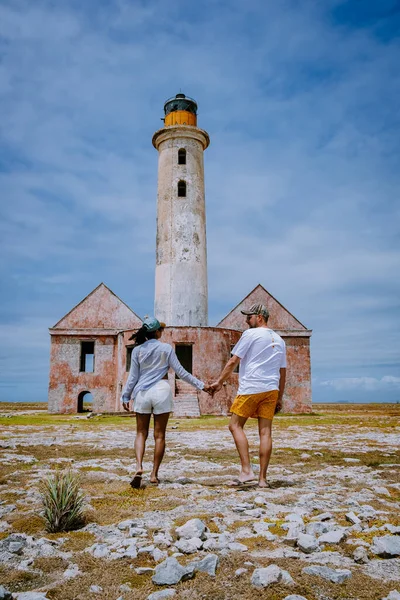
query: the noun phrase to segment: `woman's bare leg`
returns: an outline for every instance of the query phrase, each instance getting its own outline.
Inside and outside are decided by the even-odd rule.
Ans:
[[[170,413],[163,413],[158,415],[154,415],[154,438],[155,442],[154,455],[153,468],[150,477],[150,483],[158,483],[158,471],[164,455],[165,449],[165,435],[167,424],[169,419]]]
[[[143,458],[145,450],[146,442],[148,436],[151,414],[144,414],[136,413],[136,423],[137,431],[134,446],[135,450],[136,462],[136,473],[141,475],[143,472]]]

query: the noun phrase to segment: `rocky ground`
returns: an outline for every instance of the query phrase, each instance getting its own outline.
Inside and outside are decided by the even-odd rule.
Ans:
[[[400,599],[400,428],[399,423],[400,405],[350,406],[315,406],[313,416],[279,416],[274,423],[274,451],[269,474],[271,488],[267,489],[231,487],[238,463],[225,418],[171,420],[168,430],[168,452],[160,474],[161,485],[151,486],[145,476],[141,490],[130,489],[135,418],[110,416],[74,416],[48,415],[22,406],[18,414],[14,405],[0,405],[0,584],[0,599],[38,600],[103,599],[118,600],[167,598],[216,600],[265,598],[273,600]],[[38,485],[44,475],[66,467],[80,472],[82,488],[87,498],[87,525],[76,532],[46,534]],[[248,428],[255,470],[257,466],[257,430],[254,422]],[[153,441],[149,440],[145,469],[149,472]]]

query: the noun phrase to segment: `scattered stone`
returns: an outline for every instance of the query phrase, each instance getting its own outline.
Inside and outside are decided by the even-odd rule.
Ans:
[[[100,586],[96,585],[91,585],[89,589],[90,592],[93,593],[101,593],[103,590],[104,589]]]
[[[390,558],[395,557],[400,555],[400,537],[398,536],[387,535],[380,537],[373,537],[373,544],[371,547],[371,551],[375,554],[384,558]]]
[[[196,552],[202,548],[203,544],[202,540],[198,537],[194,537],[190,539],[181,538],[175,542],[175,546],[181,553],[188,554]]]
[[[137,574],[140,575],[151,573],[155,572],[154,571],[154,569],[150,567],[138,567],[134,569]]]
[[[12,600],[12,594],[2,585],[0,585],[0,600]]]
[[[81,574],[80,569],[79,571],[79,566],[76,564],[70,563],[72,564],[69,564],[67,569],[64,571],[63,576],[66,579],[71,579],[76,577]]]
[[[194,567],[189,567],[191,566],[183,567],[174,557],[170,557],[155,567],[155,573],[152,578],[152,582],[157,585],[171,585],[193,578],[194,574]]]
[[[369,560],[368,555],[366,549],[362,546],[358,546],[355,550],[353,554],[353,558],[356,563],[363,564],[367,563]]]
[[[286,544],[294,546],[299,538],[300,534],[304,534],[304,527],[301,523],[295,522],[294,523],[290,523],[287,529],[287,534],[283,540]]]
[[[153,538],[154,543],[162,547],[170,547],[172,543],[173,539],[171,535],[168,533],[162,534],[164,533],[157,533]]]
[[[324,512],[326,513],[321,513],[321,514],[316,516],[311,519],[313,521],[324,521],[329,520],[334,518],[332,514],[328,512]]]
[[[333,583],[337,583],[339,584],[350,578],[352,575],[351,571],[347,569],[336,569],[334,570],[328,567],[324,566],[316,565],[311,565],[313,566],[306,567],[302,569],[302,573],[305,573],[311,575],[319,576]]]
[[[233,543],[229,543],[228,546],[229,550],[234,551],[244,552],[248,550],[248,548],[246,545],[236,542],[231,542]]]
[[[361,520],[367,520],[372,518],[376,516],[377,512],[376,511],[372,506],[368,505],[361,505],[360,508],[360,512],[359,516]]]
[[[195,572],[198,571],[207,573],[211,576],[215,576],[217,567],[219,563],[219,557],[215,554],[211,554],[199,561],[193,561],[187,566],[194,567]]]
[[[400,582],[400,559],[396,558],[391,559],[373,559],[369,560],[368,564],[363,567],[363,571],[367,576],[382,582],[389,582],[393,581]]]
[[[110,557],[110,553],[109,548],[107,544],[100,544],[96,543],[91,546],[86,551],[93,555],[94,558],[108,558]]]
[[[289,573],[281,569],[276,565],[270,565],[265,568],[259,568],[255,569],[252,575],[251,580],[252,585],[258,588],[264,588],[275,583],[282,583],[288,585],[293,584],[294,582]]]
[[[338,529],[336,530],[330,531],[322,535],[318,538],[318,543],[336,544],[340,543],[346,536],[345,531]]]
[[[285,521],[288,521],[294,523],[299,523],[304,526],[304,522],[301,516],[296,513],[290,513],[292,514],[287,515],[285,519]]]
[[[153,552],[152,554],[155,562],[159,562],[164,559],[167,558],[168,554],[166,551],[163,551],[156,547]]]
[[[243,512],[244,515],[256,518],[260,518],[265,514],[265,510],[264,510],[260,508],[256,508],[252,509],[246,510]]]
[[[19,593],[12,596],[18,600],[48,600],[48,599],[45,593],[35,592],[27,592]]]
[[[400,535],[400,526],[395,526],[391,524],[385,524],[384,526],[386,530],[395,535]]]
[[[260,521],[262,522],[257,522],[253,523],[253,528],[254,532],[258,534],[262,534],[266,532],[269,532],[269,528],[273,526],[275,524],[271,523],[267,523],[264,521]]]
[[[390,497],[390,493],[386,487],[380,486],[374,486],[373,489],[375,493],[388,496]]]
[[[130,528],[135,526],[135,521],[130,519],[126,520],[125,520],[119,523],[117,526],[119,530],[123,531]]]
[[[258,496],[254,498],[254,503],[260,506],[263,505],[265,505],[267,501],[266,500],[263,496]]]
[[[166,598],[170,598],[176,595],[176,590],[171,588],[166,588],[168,589],[161,590],[153,593],[148,596],[147,600],[162,600]]]
[[[146,529],[133,525],[135,526],[130,527],[129,532],[130,537],[146,537],[147,535],[147,531]]]
[[[200,519],[196,518],[190,520],[186,522],[183,526],[176,528],[176,533],[180,539],[185,539],[189,540],[193,538],[197,538],[204,539],[204,534],[206,527],[204,523]]]
[[[297,545],[303,552],[308,554],[317,551],[319,548],[319,543],[317,539],[313,536],[306,534],[300,533],[297,539]]]
[[[328,522],[324,522],[316,521],[317,522],[312,522],[307,524],[305,531],[308,535],[317,536],[319,536],[330,531],[334,526],[334,525]]]
[[[139,548],[138,547],[137,554],[153,554],[155,547],[154,545],[147,545]]]
[[[253,504],[245,503],[237,503],[232,509],[233,512],[243,513],[246,510],[250,510],[254,508],[254,506]]]
[[[348,513],[347,512],[345,516],[347,521],[351,522],[353,524],[359,524],[361,521],[359,517],[355,515],[356,514],[352,511]]]
[[[396,590],[394,590],[390,592],[386,598],[382,599],[383,600],[400,600],[400,593]]]

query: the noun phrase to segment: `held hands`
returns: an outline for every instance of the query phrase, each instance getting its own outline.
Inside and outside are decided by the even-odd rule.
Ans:
[[[213,394],[217,392],[222,388],[222,384],[218,382],[214,382],[204,387],[203,390],[204,391],[213,397],[215,395]]]
[[[212,386],[206,385],[205,385],[203,389],[203,391],[212,396],[213,396],[214,392],[211,387]]]

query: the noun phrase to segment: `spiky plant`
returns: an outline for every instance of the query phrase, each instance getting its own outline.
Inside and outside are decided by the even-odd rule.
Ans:
[[[85,520],[83,512],[85,503],[84,497],[79,487],[80,480],[78,475],[69,470],[67,471],[56,471],[54,474],[44,478],[40,483],[40,490],[44,511],[44,518],[46,522],[46,530],[52,533],[62,531],[68,531],[77,529],[83,525]]]

